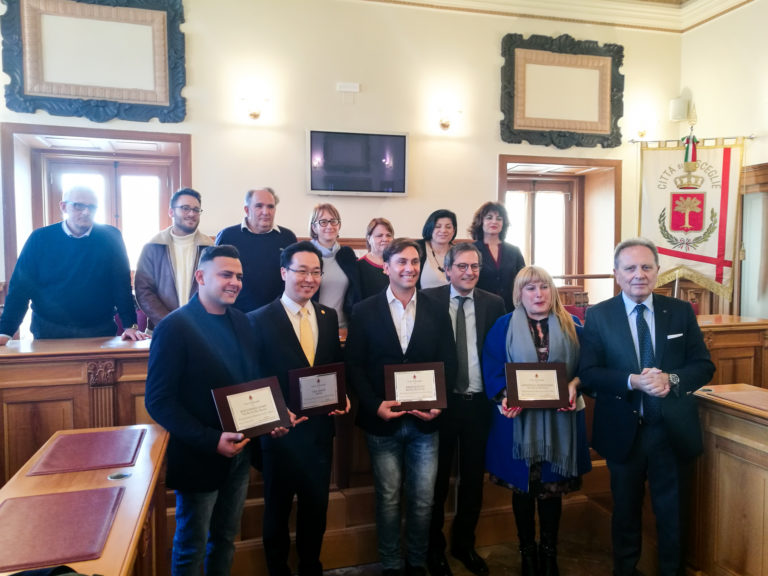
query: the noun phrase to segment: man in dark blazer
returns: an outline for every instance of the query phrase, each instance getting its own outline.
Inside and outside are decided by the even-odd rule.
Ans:
[[[346,413],[348,406],[346,410],[329,412],[329,414],[298,418],[290,434],[279,438],[263,436],[261,441],[264,493],[263,541],[269,576],[291,576],[288,560],[290,544],[289,521],[294,495],[297,499],[296,541],[299,563],[298,570],[299,576],[321,576],[323,568],[319,558],[326,525],[334,430],[333,415]],[[337,313],[334,309],[312,302],[311,298],[320,288],[322,273],[322,255],[311,242],[299,242],[286,247],[281,254],[281,275],[286,288],[280,298],[248,314],[256,341],[257,368],[259,378],[277,376],[284,398],[289,398],[289,370],[342,361]],[[306,314],[307,322],[302,326],[302,314]],[[303,333],[308,328],[311,334]]]
[[[678,576],[684,574],[683,539],[681,504],[687,492],[687,464],[703,450],[696,403],[691,393],[711,380],[714,369],[691,306],[686,302],[652,293],[659,272],[658,253],[653,243],[640,237],[619,243],[614,252],[614,276],[623,293],[592,308],[587,313],[582,343],[580,371],[582,385],[596,393],[592,445],[606,460],[610,473],[614,507],[612,519],[614,574],[618,576],[635,575],[641,549],[643,485],[648,480],[657,525],[659,570],[660,576]]]
[[[250,465],[249,440],[240,433],[223,432],[211,393],[212,389],[246,382],[256,377],[251,330],[245,315],[232,307],[242,286],[242,269],[236,248],[227,245],[207,248],[203,251],[195,276],[199,291],[187,304],[166,316],[155,329],[150,350],[145,400],[149,415],[171,433],[167,453],[166,485],[176,491],[176,530],[173,542],[172,575],[200,575],[204,563],[208,574],[229,574],[234,552],[234,539],[240,528],[240,520],[248,486]]]
[[[504,302],[501,297],[476,288],[482,263],[480,252],[473,243],[461,243],[451,247],[445,258],[444,269],[450,284],[425,290],[422,294],[436,299],[442,308],[450,312],[455,342],[462,339],[463,356],[457,345],[458,370],[456,388],[447,391],[448,407],[439,420],[439,441],[438,468],[430,531],[428,566],[432,576],[452,576],[445,555],[446,541],[443,532],[445,502],[447,498],[454,455],[458,444],[458,494],[456,510],[451,531],[451,553],[473,573],[481,576],[489,573],[487,565],[475,550],[475,530],[481,510],[485,467],[485,448],[492,417],[493,406],[489,402],[484,391],[480,359],[486,334],[498,318],[505,314]],[[459,308],[463,318],[459,321]]]
[[[456,359],[451,334],[452,329],[447,309],[431,298],[423,297],[416,289],[420,268],[420,256],[418,246],[413,240],[400,238],[393,241],[383,253],[384,269],[390,280],[387,290],[360,302],[353,309],[347,340],[347,363],[351,386],[359,401],[356,423],[365,431],[370,454],[375,486],[378,549],[385,576],[398,576],[401,572],[400,543],[400,498],[403,480],[407,497],[406,540],[408,545],[405,569],[408,576],[421,576],[425,574],[429,527],[437,468],[438,436],[436,419],[440,413],[438,409],[398,411],[399,402],[385,399],[384,366],[408,363],[443,362],[445,366],[446,388],[452,390],[455,383]]]

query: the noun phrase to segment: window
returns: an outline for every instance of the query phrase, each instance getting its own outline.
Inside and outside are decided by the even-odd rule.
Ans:
[[[527,262],[543,267],[554,276],[576,273],[575,254],[579,243],[576,224],[578,183],[575,179],[561,180],[518,178],[509,178],[503,198],[499,200],[506,206],[511,222],[505,239],[520,248]],[[558,285],[562,285],[562,281],[558,280]]]

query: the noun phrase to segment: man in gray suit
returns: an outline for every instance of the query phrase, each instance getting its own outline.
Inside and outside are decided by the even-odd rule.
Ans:
[[[594,448],[605,458],[610,471],[613,500],[612,531],[614,576],[634,576],[640,555],[642,530],[642,504],[647,478],[656,519],[660,576],[678,576],[684,574],[683,538],[681,504],[687,491],[687,463],[702,452],[702,441],[696,401],[690,394],[710,381],[715,370],[690,304],[676,299],[653,294],[659,270],[658,251],[653,243],[643,238],[633,238],[620,243],[614,252],[614,276],[623,293],[588,310],[582,341],[580,375],[583,386],[596,392],[592,442]]]
[[[443,534],[444,512],[454,455],[458,446],[458,495],[456,511],[451,531],[451,553],[473,573],[482,576],[488,573],[488,566],[475,550],[475,531],[482,505],[486,442],[491,423],[493,406],[489,402],[484,391],[481,366],[481,353],[486,335],[497,319],[505,314],[505,305],[501,297],[476,288],[482,263],[482,255],[473,243],[461,243],[451,247],[444,260],[445,274],[451,284],[425,290],[422,294],[436,299],[451,316],[459,370],[455,387],[447,391],[448,407],[439,422],[439,444],[437,477],[430,529],[428,566],[432,576],[452,576],[445,556],[446,540]]]

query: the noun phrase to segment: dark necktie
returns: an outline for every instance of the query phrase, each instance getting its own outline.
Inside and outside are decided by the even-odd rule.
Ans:
[[[644,312],[647,307],[643,304],[638,304],[635,309],[636,317],[636,324],[640,357],[640,365],[641,369],[654,367],[655,362],[652,341],[649,327],[644,317]],[[643,408],[644,418],[649,422],[655,422],[661,419],[661,398],[643,393]]]
[[[464,303],[469,298],[461,296],[457,296],[458,304],[456,320],[456,332],[455,336],[457,349],[457,353],[458,371],[456,385],[456,391],[459,393],[466,393],[469,386],[468,363],[466,328],[466,324],[464,308]]]

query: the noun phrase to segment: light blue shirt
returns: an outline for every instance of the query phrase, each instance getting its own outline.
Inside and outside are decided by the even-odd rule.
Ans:
[[[474,302],[474,291],[467,296],[463,306],[465,319],[469,383],[467,392],[475,393],[483,391],[483,385],[480,361],[477,349],[477,339],[476,318]],[[452,284],[450,288],[449,310],[455,337],[456,333],[456,321],[458,309],[458,297],[461,296],[455,289]]]
[[[640,354],[636,322],[637,322],[635,309],[638,304],[629,298],[622,291],[622,296],[625,307],[629,326],[632,337],[637,358],[640,365]],[[651,293],[647,299],[642,302],[646,307],[644,314],[644,319],[648,325],[651,336],[652,345],[655,352],[655,318],[653,304],[653,296]],[[630,382],[628,377],[627,385],[630,390],[632,389]]]

